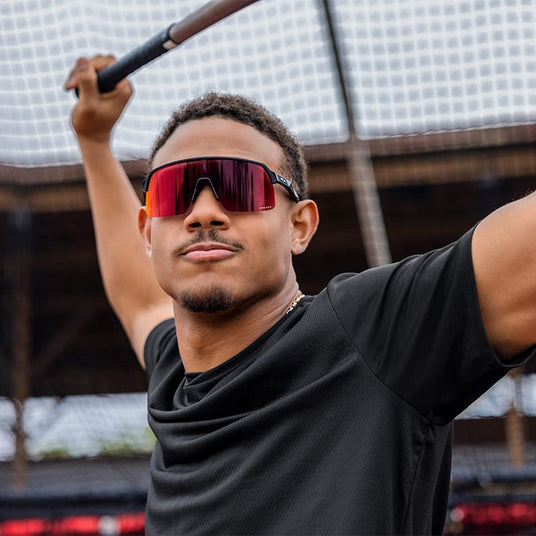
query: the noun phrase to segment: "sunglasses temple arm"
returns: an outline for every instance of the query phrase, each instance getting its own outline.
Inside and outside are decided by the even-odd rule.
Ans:
[[[277,182],[285,187],[290,193],[292,198],[298,203],[301,199],[292,183],[287,179],[276,173],[275,174],[276,178],[276,182]]]

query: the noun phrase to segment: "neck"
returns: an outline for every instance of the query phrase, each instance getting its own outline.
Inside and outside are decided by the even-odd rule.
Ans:
[[[204,372],[221,364],[229,359],[251,344],[289,312],[290,308],[296,305],[295,301],[300,293],[296,282],[289,288],[283,290],[279,293],[233,311],[215,314],[197,313],[191,313],[174,302],[174,310],[175,322],[181,357],[186,372]]]

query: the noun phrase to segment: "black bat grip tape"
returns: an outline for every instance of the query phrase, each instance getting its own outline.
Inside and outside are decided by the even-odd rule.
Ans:
[[[174,47],[166,48],[162,45],[167,42],[172,41],[169,36],[169,31],[172,25],[156,34],[146,41],[123,56],[115,63],[98,71],[97,74],[97,81],[99,92],[104,93],[111,91],[115,88],[116,84],[141,67],[165,53]],[[78,88],[75,95],[79,95]]]

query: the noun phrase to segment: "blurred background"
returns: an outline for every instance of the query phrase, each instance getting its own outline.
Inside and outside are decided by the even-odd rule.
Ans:
[[[497,207],[531,192],[536,184],[536,0],[262,0],[202,33],[131,77],[136,94],[115,132],[114,147],[138,192],[146,169],[146,157],[159,128],[179,103],[210,90],[236,92],[257,100],[281,118],[305,145],[310,171],[311,195],[320,206],[321,228],[307,253],[295,259],[303,292],[316,294],[336,273],[361,270],[449,244]],[[205,3],[197,0],[5,0],[0,3],[0,303],[0,536],[55,534],[142,534],[149,459],[154,439],[146,421],[146,378],[105,298],[98,269],[89,206],[77,144],[68,124],[74,96],[61,88],[77,57],[109,52],[119,56]],[[509,375],[457,419],[447,534],[536,534],[536,363]]]

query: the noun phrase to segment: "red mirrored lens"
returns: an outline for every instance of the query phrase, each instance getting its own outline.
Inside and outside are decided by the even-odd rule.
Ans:
[[[267,172],[261,164],[235,159],[201,159],[174,163],[155,170],[151,176],[149,187],[146,197],[146,206],[148,217],[162,217],[180,215],[188,211],[199,179],[205,178],[209,179],[222,205],[226,210],[234,212],[252,212],[272,209],[275,205],[275,196],[274,189]]]
[[[272,209],[275,205],[274,189],[267,172],[261,165],[244,161],[228,159],[221,160],[207,160],[207,176],[212,179],[221,204],[227,210],[233,212],[252,212]]]

